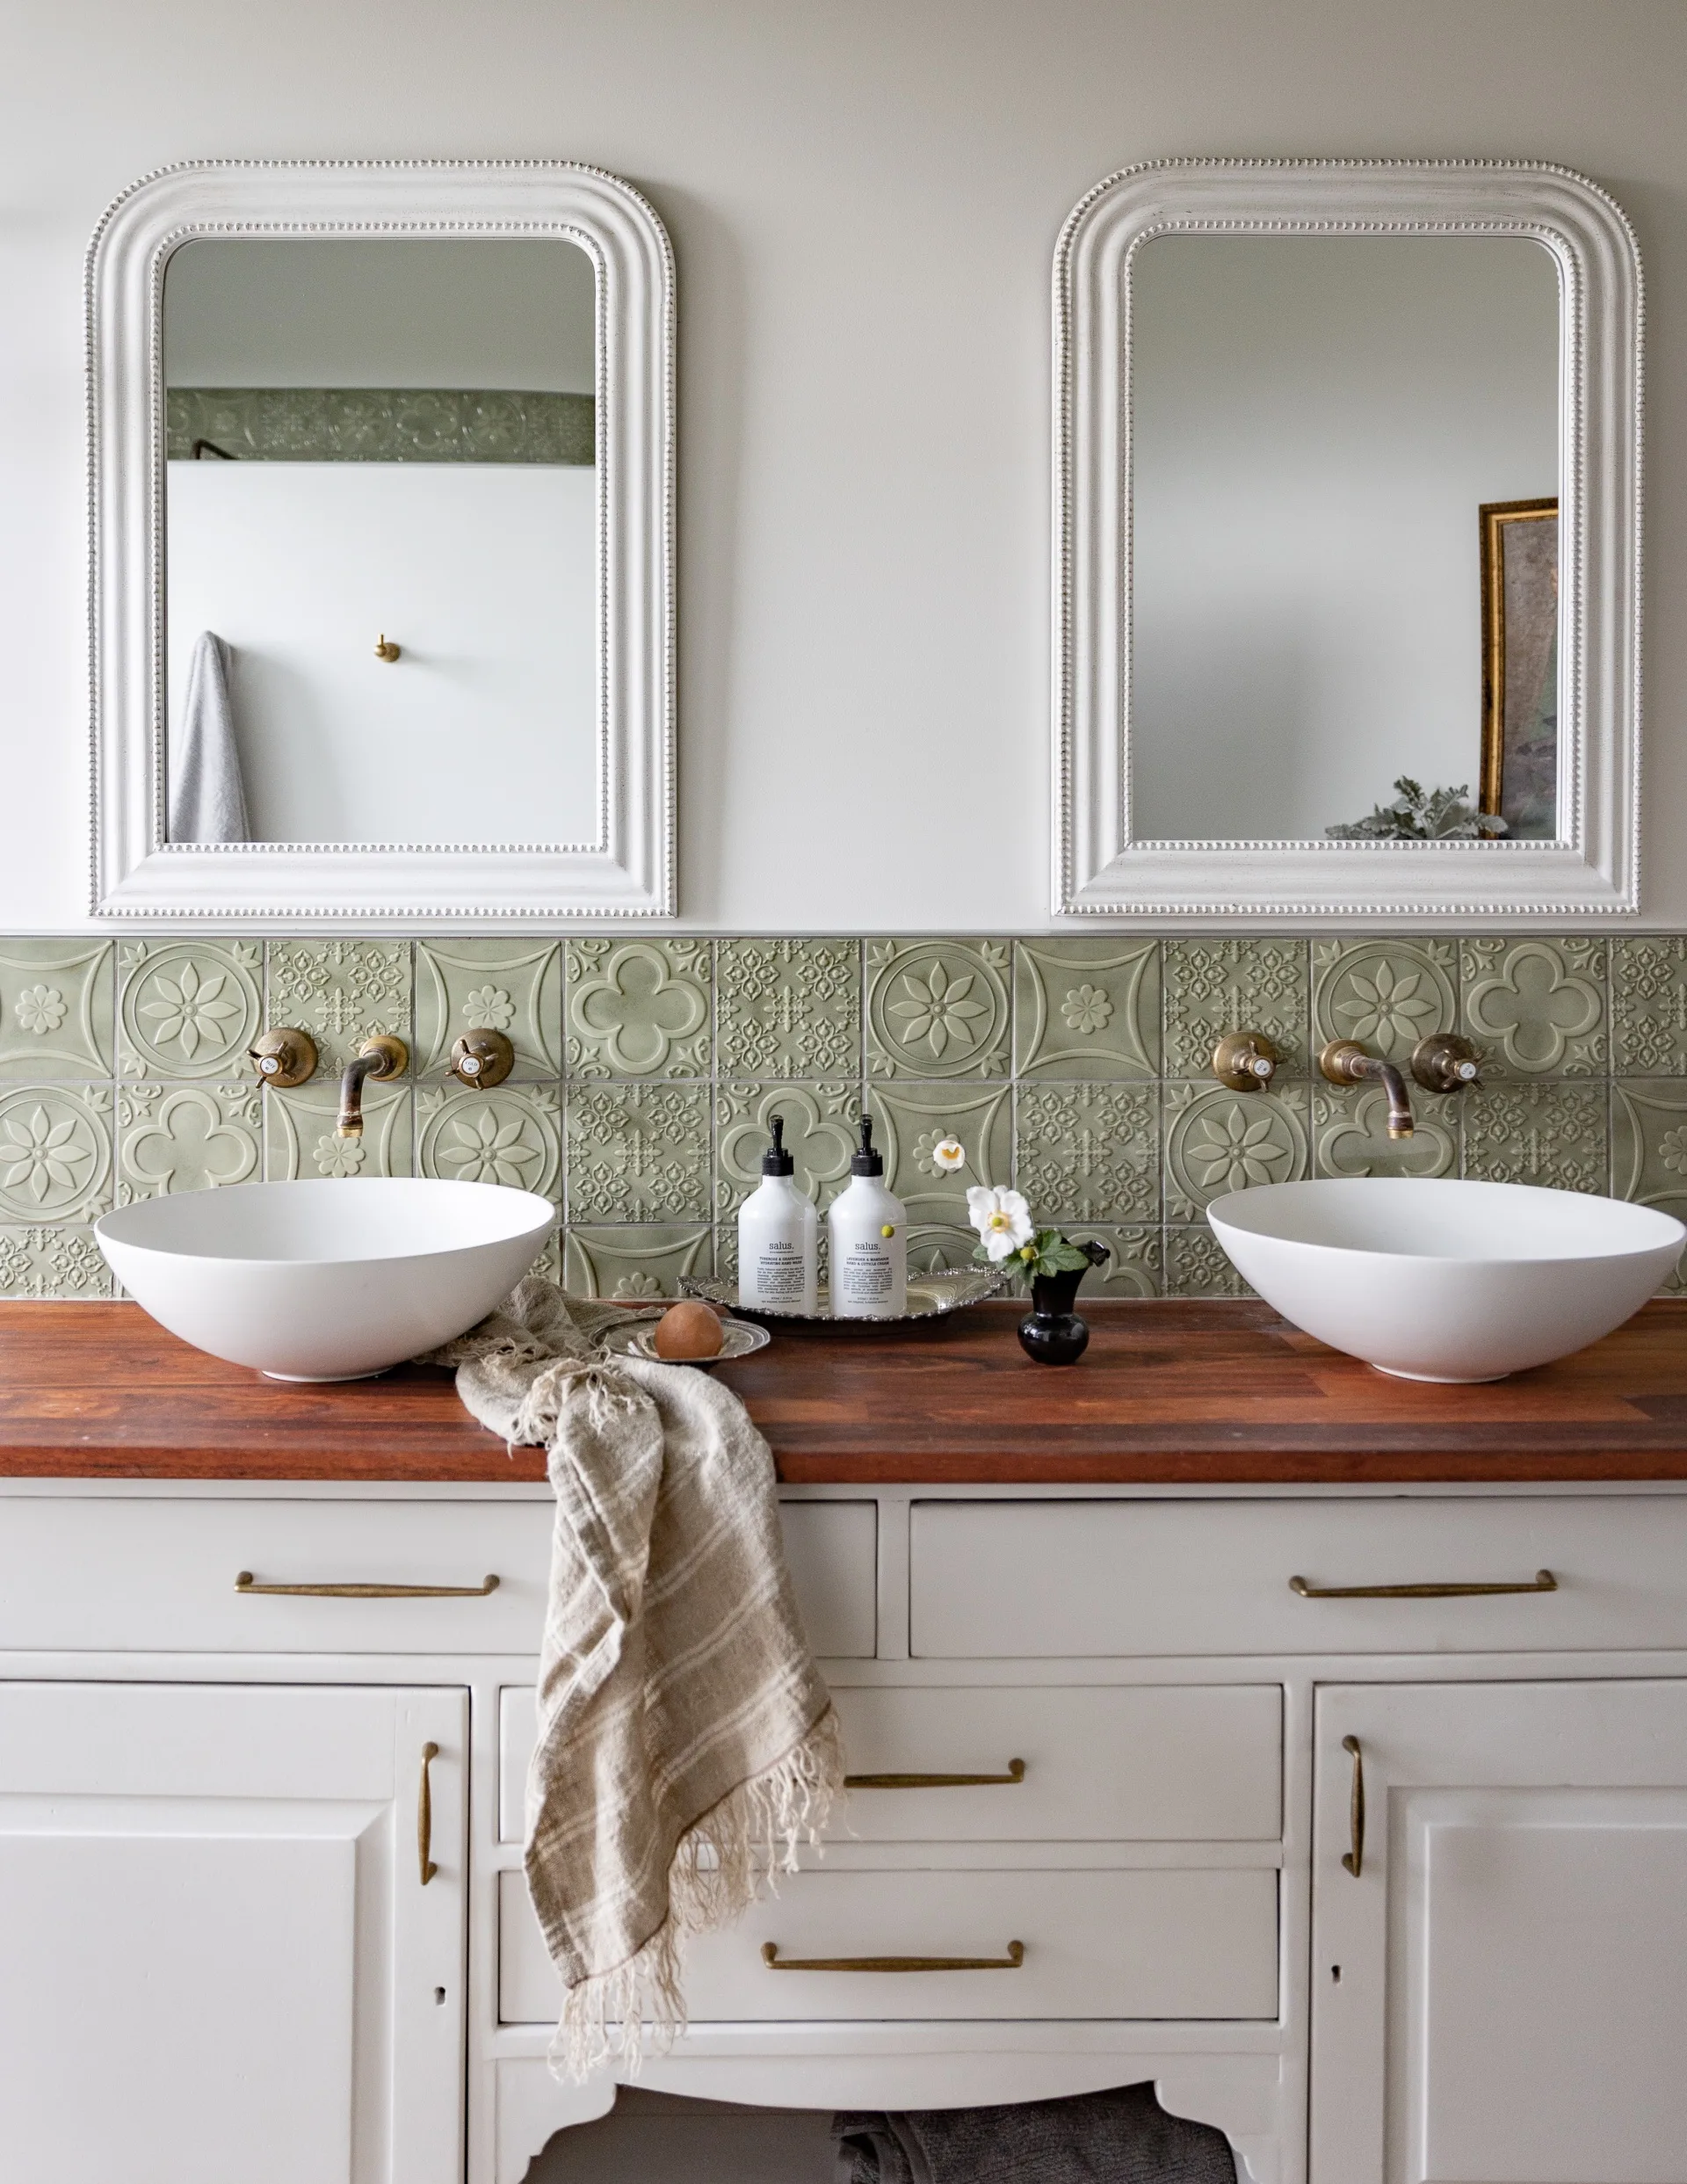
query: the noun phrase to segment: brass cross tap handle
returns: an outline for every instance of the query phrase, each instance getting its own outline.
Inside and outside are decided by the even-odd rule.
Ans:
[[[1213,1052],[1213,1067],[1216,1079],[1235,1092],[1268,1090],[1281,1057],[1277,1046],[1263,1033],[1240,1031],[1227,1034],[1219,1041]]]
[[[1477,1048],[1467,1040],[1451,1032],[1429,1034],[1415,1047],[1408,1067],[1415,1082],[1425,1090],[1444,1094],[1465,1090],[1480,1089],[1479,1058]]]
[[[318,1051],[310,1034],[299,1027],[276,1027],[262,1034],[247,1051],[262,1082],[277,1089],[292,1089],[310,1080],[317,1067]]]
[[[418,1795],[417,1836],[420,1885],[426,1886],[436,1875],[438,1868],[431,1857],[431,1811],[430,1763],[438,1753],[439,1748],[436,1742],[427,1741],[422,1747],[420,1779]]]
[[[474,1089],[496,1086],[509,1077],[515,1063],[515,1048],[506,1034],[489,1027],[469,1030],[456,1041],[452,1050],[450,1073],[460,1082]]]
[[[764,1942],[760,1954],[766,1968],[778,1971],[899,1973],[988,1970],[1017,1969],[1023,1965],[1026,1948],[1021,1941],[1010,1941],[1005,1955],[998,1957],[869,1956],[807,1960],[781,1958],[776,1942]]]
[[[1343,1749],[1352,1758],[1352,1772],[1350,1798],[1350,1847],[1341,1858],[1342,1866],[1356,1879],[1362,1876],[1365,1814],[1362,1749],[1358,1737],[1348,1735],[1343,1738]]]

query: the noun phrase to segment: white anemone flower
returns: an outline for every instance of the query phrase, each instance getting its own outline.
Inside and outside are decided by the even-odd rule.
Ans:
[[[967,1163],[965,1149],[959,1138],[952,1135],[938,1139],[930,1148],[930,1157],[937,1169],[946,1173],[953,1173],[963,1168]]]
[[[1033,1240],[1034,1230],[1026,1199],[1014,1189],[974,1186],[967,1191],[968,1218],[981,1237],[991,1262],[1001,1262]]]

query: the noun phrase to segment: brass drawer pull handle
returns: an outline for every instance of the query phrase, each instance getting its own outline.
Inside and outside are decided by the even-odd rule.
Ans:
[[[1013,1785],[1025,1781],[1027,1763],[1021,1758],[1010,1759],[1006,1773],[896,1773],[848,1774],[844,1779],[845,1789],[905,1790],[967,1786]]]
[[[1351,1755],[1353,1764],[1350,1803],[1350,1848],[1342,1855],[1341,1864],[1357,1880],[1362,1873],[1365,1818],[1365,1793],[1362,1750],[1358,1737],[1348,1735],[1343,1740],[1343,1749]]]
[[[1541,1568],[1531,1580],[1520,1582],[1443,1583],[1324,1587],[1312,1585],[1303,1576],[1292,1576],[1288,1581],[1290,1589],[1300,1597],[1309,1599],[1431,1599],[1553,1593],[1558,1589],[1558,1582],[1552,1571]]]
[[[490,1573],[477,1585],[414,1585],[375,1583],[315,1583],[295,1584],[258,1583],[250,1571],[243,1571],[237,1574],[234,1588],[242,1594],[303,1597],[379,1599],[464,1598],[487,1596],[498,1588],[501,1578]]]
[[[425,1887],[438,1871],[431,1856],[431,1812],[430,1763],[438,1753],[439,1746],[430,1740],[422,1746],[417,1819],[417,1833],[420,1884]]]
[[[801,1960],[780,1958],[776,1942],[764,1942],[761,1952],[765,1967],[778,1971],[905,1973],[987,1970],[1021,1968],[1025,1954],[1025,1943],[1017,1940],[1009,1942],[1006,1954],[999,1957],[876,1956]]]

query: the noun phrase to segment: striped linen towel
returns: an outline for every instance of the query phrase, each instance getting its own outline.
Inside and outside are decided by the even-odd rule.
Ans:
[[[557,1506],[538,1690],[539,1735],[527,1782],[525,1872],[535,1911],[566,1992],[551,2063],[560,2076],[580,2079],[617,2053],[634,2070],[647,2033],[664,2046],[684,2023],[681,1958],[687,1937],[727,1925],[754,1898],[761,1873],[794,1870],[798,1843],[817,1841],[844,1771],[836,1715],[806,1643],[784,1562],[771,1454],[738,1397],[704,1370],[607,1355],[598,1338],[629,1317],[624,1309],[566,1297],[553,1283],[530,1276],[497,1313],[429,1360],[458,1368],[458,1392],[474,1417],[511,1443],[545,1445]]]

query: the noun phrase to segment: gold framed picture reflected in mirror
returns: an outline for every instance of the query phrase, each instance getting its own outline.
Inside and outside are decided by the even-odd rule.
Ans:
[[[1549,840],[1557,836],[1558,713],[1558,497],[1550,497],[1480,505],[1482,670],[1481,811],[1503,818],[1510,839]]]

